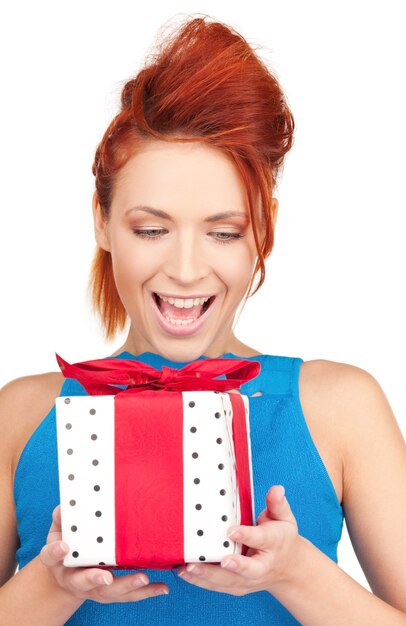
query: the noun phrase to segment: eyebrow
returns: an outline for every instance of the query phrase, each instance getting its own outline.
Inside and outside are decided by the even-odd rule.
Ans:
[[[125,215],[134,212],[142,211],[161,218],[173,221],[172,217],[169,214],[162,210],[143,205],[139,205],[131,208],[125,212]],[[241,217],[248,221],[248,217],[247,214],[241,211],[229,210],[231,211],[227,211],[221,212],[208,216],[204,221],[209,223],[218,221],[232,217]]]

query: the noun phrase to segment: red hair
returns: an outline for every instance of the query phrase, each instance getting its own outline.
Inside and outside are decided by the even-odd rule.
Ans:
[[[272,193],[285,157],[293,142],[294,120],[277,79],[258,57],[244,38],[230,27],[222,23],[210,21],[206,17],[190,19],[158,43],[156,51],[136,76],[125,84],[121,96],[121,110],[109,125],[96,151],[93,170],[96,180],[96,194],[106,220],[108,221],[115,177],[143,141],[153,139],[168,141],[197,141],[222,150],[234,161],[245,187],[258,258],[248,291],[250,291],[256,274],[260,271],[261,275],[254,293],[259,289],[265,279],[265,260],[272,251],[274,240],[274,223],[271,209]],[[101,316],[108,339],[124,328],[127,315],[115,286],[110,253],[98,247],[92,264],[90,284],[94,306]],[[263,233],[260,234],[256,211],[258,192],[261,200]]]

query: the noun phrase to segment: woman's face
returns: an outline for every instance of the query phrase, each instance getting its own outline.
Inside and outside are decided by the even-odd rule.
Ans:
[[[139,150],[120,171],[116,179],[109,221],[104,223],[97,201],[94,208],[96,237],[99,245],[111,253],[115,280],[118,292],[131,321],[131,327],[127,344],[134,355],[150,350],[174,361],[190,361],[202,355],[219,356],[232,350],[232,324],[237,309],[249,285],[257,256],[244,189],[234,164],[218,149],[195,143],[173,143],[161,141],[150,141]]]

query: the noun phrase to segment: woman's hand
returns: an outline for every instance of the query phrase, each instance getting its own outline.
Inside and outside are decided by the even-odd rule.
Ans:
[[[72,568],[63,566],[63,560],[68,551],[68,545],[61,541],[61,522],[60,505],[53,510],[53,521],[47,539],[47,543],[42,549],[40,553],[41,562],[47,567],[60,587],[82,601],[89,599],[102,603],[121,602],[132,602],[159,595],[169,592],[167,586],[161,583],[149,584],[149,580],[145,573],[138,573],[114,577],[111,571],[98,568]]]
[[[235,526],[230,528],[227,536],[236,542],[250,546],[246,556],[238,555],[231,555],[223,558],[221,565],[194,563],[180,569],[177,574],[189,582],[203,588],[238,596],[264,590],[271,591],[272,585],[288,580],[291,573],[301,553],[299,549],[301,540],[296,521],[285,496],[283,486],[275,485],[268,492],[266,498],[266,509],[259,515],[256,526]]]

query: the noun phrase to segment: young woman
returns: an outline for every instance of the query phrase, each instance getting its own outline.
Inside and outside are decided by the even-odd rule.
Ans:
[[[65,568],[62,563],[68,547],[61,541],[54,402],[58,395],[84,394],[82,385],[55,372],[14,380],[3,389],[1,398],[0,443],[1,516],[0,521],[0,621],[2,625],[179,624],[301,624],[310,626],[406,624],[405,524],[406,514],[406,458],[404,441],[382,389],[370,373],[349,365],[322,360],[303,362],[301,358],[266,355],[240,342],[232,330],[237,309],[251,291],[259,271],[258,290],[264,279],[264,261],[272,250],[278,204],[273,195],[284,157],[292,144],[294,121],[277,81],[241,36],[225,25],[198,18],[190,20],[161,47],[154,60],[123,88],[121,110],[109,127],[97,149],[93,170],[97,182],[93,206],[97,251],[92,270],[93,294],[109,338],[130,319],[128,338],[114,356],[142,361],[156,367],[179,367],[196,359],[219,357],[255,359],[261,363],[261,374],[240,389],[250,397],[251,436],[257,525],[230,527],[228,536],[251,547],[247,556],[230,555],[219,564],[190,564],[175,571],[112,572],[98,568]],[[344,513],[353,544],[373,593],[360,586],[336,564]]]

